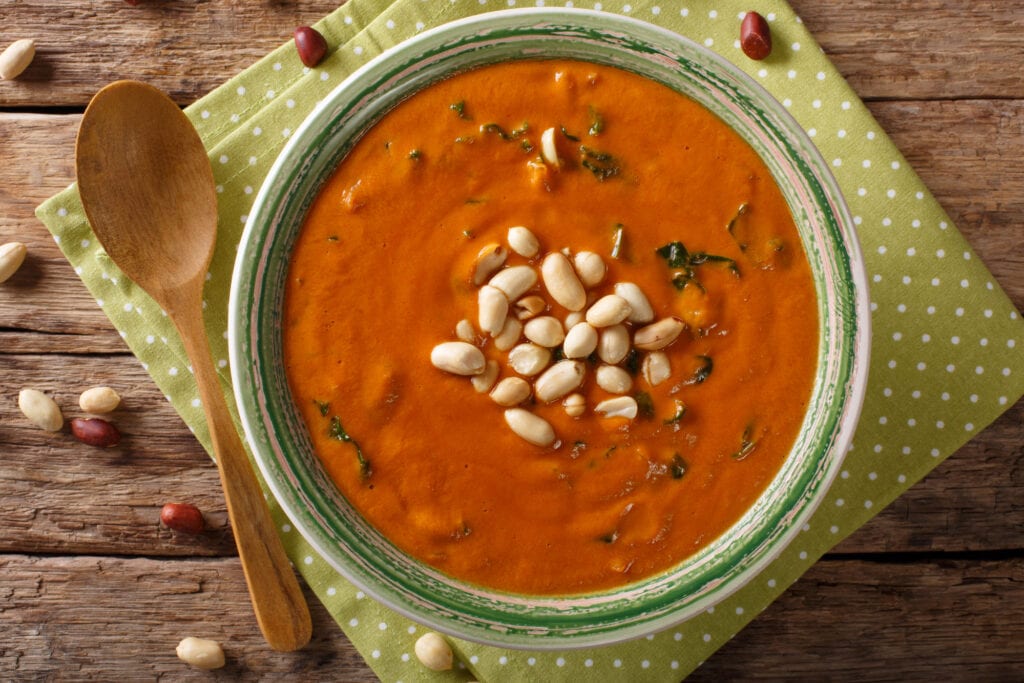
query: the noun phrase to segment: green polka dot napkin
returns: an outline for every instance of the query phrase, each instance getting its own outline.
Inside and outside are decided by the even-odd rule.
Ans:
[[[793,544],[753,582],[717,607],[661,634],[618,646],[559,653],[513,652],[464,642],[454,643],[461,665],[450,673],[431,673],[416,662],[412,645],[423,629],[371,600],[330,569],[271,503],[290,558],[374,670],[385,681],[466,680],[472,676],[484,681],[676,681],[685,676],[742,628],[831,547],[850,534],[1015,402],[1024,391],[1024,361],[1018,349],[1024,330],[1018,313],[901,155],[831,64],[790,8],[780,0],[712,0],[688,3],[607,1],[563,4],[625,14],[677,31],[734,61],[780,100],[813,138],[843,188],[859,231],[870,280],[874,334],[869,387],[862,421],[844,468],[823,505]],[[186,110],[209,148],[220,200],[220,234],[206,289],[206,320],[225,391],[230,396],[226,325],[226,309],[234,255],[247,214],[262,179],[289,136],[315,104],[353,70],[387,48],[427,28],[471,14],[528,4],[520,0],[396,0],[352,0],[317,24],[331,46],[331,55],[315,69],[303,68],[290,41]],[[209,444],[199,401],[181,344],[160,308],[114,267],[90,231],[73,186],[41,205],[37,212],[99,304],[170,401],[204,444]],[[747,60],[738,47],[738,31],[743,12],[754,7],[769,19],[776,48],[763,63]]]

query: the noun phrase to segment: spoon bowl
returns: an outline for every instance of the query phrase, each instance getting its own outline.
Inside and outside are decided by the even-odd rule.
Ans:
[[[136,81],[118,81],[102,89],[92,100],[83,117],[76,144],[76,170],[81,201],[96,236],[115,264],[157,302],[176,326],[192,366],[208,424],[231,524],[259,626],[271,647],[285,652],[303,647],[311,636],[311,620],[306,603],[273,525],[268,508],[229,411],[211,357],[202,311],[203,286],[216,241],[217,202],[213,175],[204,146],[192,124],[176,104],[156,88]]]

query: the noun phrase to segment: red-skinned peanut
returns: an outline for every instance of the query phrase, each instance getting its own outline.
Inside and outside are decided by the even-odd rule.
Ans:
[[[768,57],[772,49],[772,43],[770,29],[765,18],[756,12],[748,10],[741,24],[740,41],[742,50],[750,58],[754,60],[762,60]]]
[[[205,524],[202,514],[196,506],[185,503],[167,503],[162,507],[160,516],[162,524],[173,530],[194,535],[199,534],[203,531]]]
[[[306,26],[301,26],[294,31],[294,40],[300,59],[304,65],[311,68],[319,64],[327,53],[328,46],[326,41],[322,34],[310,27]]]

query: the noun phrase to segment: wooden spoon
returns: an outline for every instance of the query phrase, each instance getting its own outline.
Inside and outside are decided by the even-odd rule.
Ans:
[[[177,328],[191,363],[208,424],[230,519],[259,627],[272,648],[282,651],[298,650],[310,640],[312,627],[308,607],[274,527],[269,510],[228,409],[211,357],[202,314],[203,286],[216,241],[217,203],[214,181],[206,151],[194,127],[177,105],[160,91],[140,82],[118,81],[102,89],[88,105],[78,133],[76,149],[77,180],[82,203],[97,238],[118,267],[160,305]]]

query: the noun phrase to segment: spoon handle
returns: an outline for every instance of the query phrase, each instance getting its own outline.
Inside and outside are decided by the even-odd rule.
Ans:
[[[312,626],[308,607],[276,531],[265,499],[229,411],[213,364],[200,305],[181,306],[176,313],[169,313],[178,329],[191,362],[208,425],[230,520],[257,621],[269,645],[277,651],[292,651],[303,647],[311,638]]]

